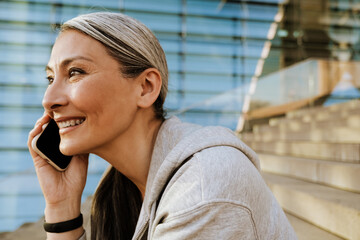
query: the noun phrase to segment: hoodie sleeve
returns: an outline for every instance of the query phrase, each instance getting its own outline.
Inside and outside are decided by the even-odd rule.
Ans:
[[[253,240],[258,239],[257,231],[250,211],[246,208],[235,203],[223,201],[216,202],[203,203],[188,211],[175,216],[163,223],[158,224],[151,239],[161,240],[170,239],[174,240],[187,239],[234,239]]]
[[[84,231],[84,232],[80,237],[78,240],[86,240],[87,239],[86,236],[86,231]]]

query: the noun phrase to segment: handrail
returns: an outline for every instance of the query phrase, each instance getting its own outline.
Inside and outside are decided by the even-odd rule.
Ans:
[[[275,106],[271,106],[253,110],[248,112],[249,113],[245,113],[245,119],[248,120],[252,120],[256,119],[267,118],[275,116],[283,115],[290,111],[294,111],[294,110],[313,105],[317,102],[326,97],[330,95],[328,94],[322,94],[324,95],[320,95],[313,97],[292,102],[280,105]]]

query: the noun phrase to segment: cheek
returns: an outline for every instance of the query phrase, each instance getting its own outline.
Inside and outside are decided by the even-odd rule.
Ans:
[[[72,89],[71,96],[74,106],[80,111],[88,117],[89,122],[93,124],[113,124],[119,120],[119,118],[124,120],[133,115],[137,108],[136,103],[136,96],[135,91],[130,84],[122,84],[119,82],[115,85],[114,82],[106,81],[85,81]],[[121,81],[118,79],[110,81]]]
[[[84,115],[87,118],[85,127],[76,136],[68,135],[70,137],[64,137],[61,146],[63,151],[68,154],[90,152],[97,147],[101,146],[105,143],[110,141],[125,132],[131,125],[136,117],[137,108],[136,99],[136,90],[130,85],[118,84],[114,86],[114,84],[91,84],[90,81],[79,84],[71,89],[70,90],[72,105],[77,112]]]
[[[86,82],[88,83],[82,83],[77,86],[71,90],[70,98],[72,99],[72,103],[76,109],[82,112],[86,115],[97,112],[101,113],[103,106],[108,104],[107,102],[111,95],[109,93],[105,94],[105,92],[99,84],[93,84]]]

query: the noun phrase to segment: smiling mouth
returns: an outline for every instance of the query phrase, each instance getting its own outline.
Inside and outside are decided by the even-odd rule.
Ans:
[[[82,124],[85,120],[86,119],[72,119],[70,120],[58,122],[59,128],[66,128]]]

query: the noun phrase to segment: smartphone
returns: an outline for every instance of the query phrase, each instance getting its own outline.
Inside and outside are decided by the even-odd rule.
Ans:
[[[60,140],[59,129],[55,121],[52,118],[49,123],[43,125],[43,131],[32,139],[32,147],[36,153],[37,153],[56,169],[59,171],[65,171],[70,163],[72,156],[68,156],[61,153],[59,148]]]

